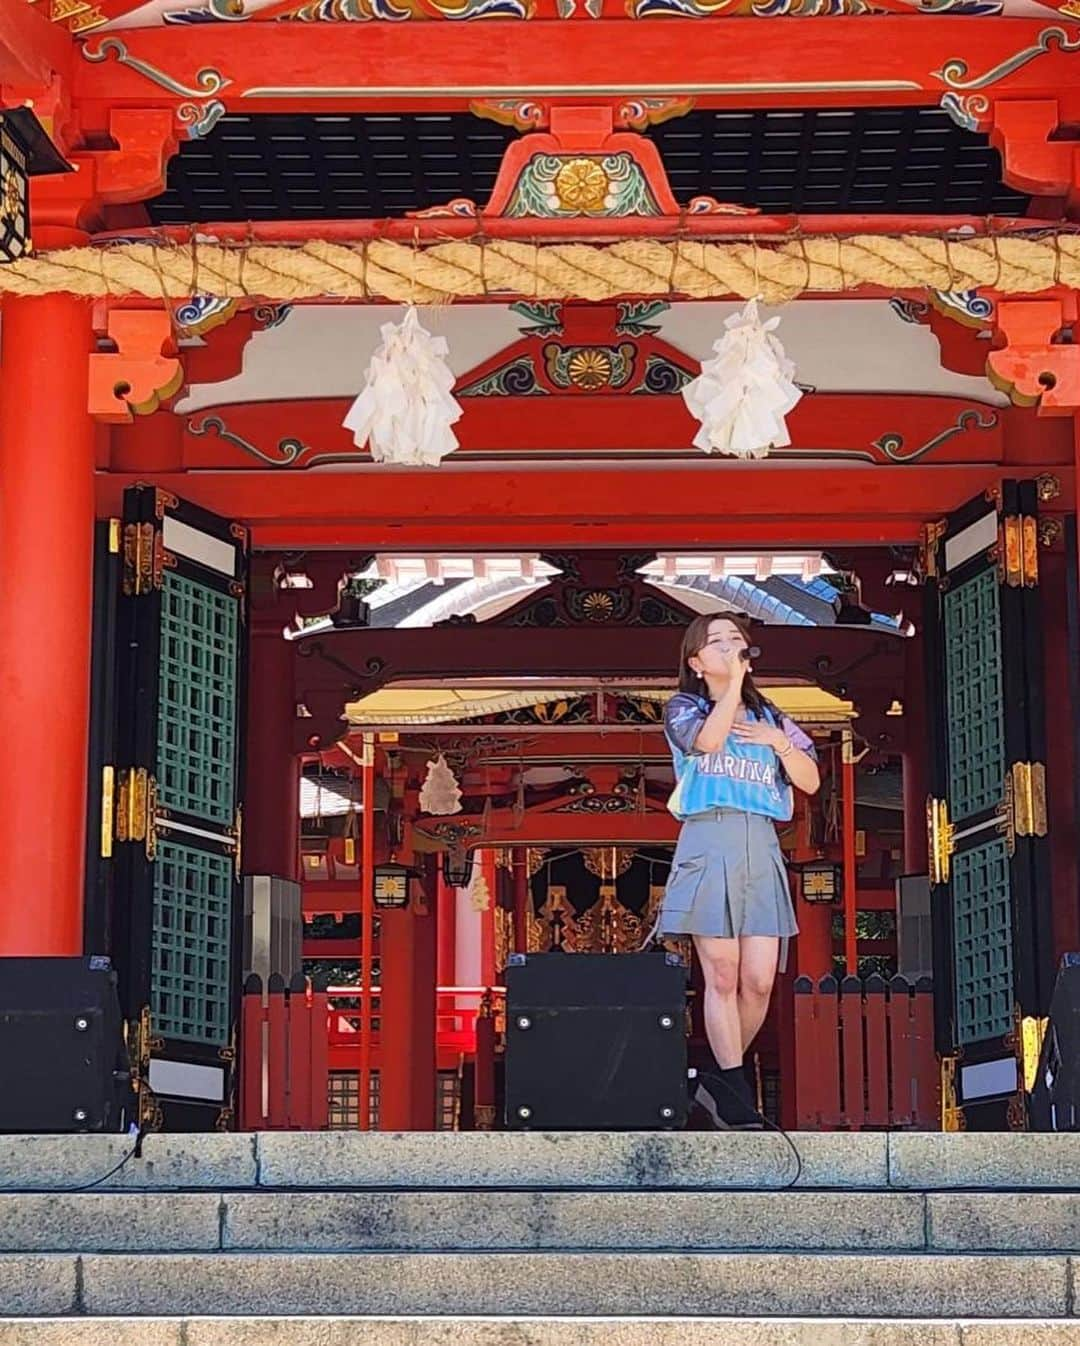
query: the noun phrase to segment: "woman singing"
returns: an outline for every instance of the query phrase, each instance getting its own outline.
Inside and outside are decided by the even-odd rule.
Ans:
[[[707,616],[696,617],[687,628],[680,657],[679,690],[665,709],[665,732],[673,755],[676,785],[668,806],[682,824],[658,921],[659,935],[692,935],[704,974],[704,1019],[706,1034],[720,1071],[700,1077],[696,1097],[718,1127],[750,1127],[762,1125],[743,1067],[744,1054],[764,1022],[780,956],[797,926],[775,824],[793,817],[793,785],[811,795],[821,780],[811,739],[761,695],[753,683],[749,660],[749,631],[739,619]]]

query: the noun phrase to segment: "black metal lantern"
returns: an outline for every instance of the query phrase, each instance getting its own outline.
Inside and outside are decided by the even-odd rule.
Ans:
[[[802,896],[807,902],[815,904],[827,904],[837,902],[841,889],[841,866],[830,861],[820,860],[805,863],[801,868],[802,884]]]
[[[374,872],[374,883],[373,898],[375,907],[380,908],[403,909],[409,905],[409,884],[411,879],[417,876],[415,871],[406,866],[393,862],[375,866]]]
[[[0,111],[0,263],[17,261],[30,250],[29,217],[29,177],[38,175],[71,171],[71,167],[54,147],[33,112],[27,107]]]
[[[467,887],[471,882],[473,870],[473,855],[471,851],[465,848],[452,848],[443,852],[442,863],[443,878],[447,885],[458,888]]]

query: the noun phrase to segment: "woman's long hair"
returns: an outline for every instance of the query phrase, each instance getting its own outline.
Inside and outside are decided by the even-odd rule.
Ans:
[[[681,648],[679,672],[679,691],[709,698],[708,688],[704,680],[690,668],[689,659],[699,653],[706,644],[712,622],[719,619],[730,622],[749,645],[754,643],[747,619],[724,613],[699,615],[692,619],[685,632]],[[776,707],[757,689],[751,674],[747,674],[742,683],[742,699],[744,704],[757,718],[768,719],[771,715],[778,724],[781,716]]]

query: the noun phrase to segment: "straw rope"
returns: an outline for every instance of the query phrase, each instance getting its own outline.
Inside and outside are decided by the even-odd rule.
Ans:
[[[908,235],[803,238],[781,242],[624,240],[612,244],[560,243],[535,244],[503,240],[445,241],[422,247],[381,240],[342,245],[312,240],[301,246],[251,244],[123,244],[65,249],[31,256],[0,267],[0,294],[32,296],[62,291],[89,297],[136,295],[181,299],[196,294],[225,298],[255,297],[282,302],[323,296],[424,304],[495,295],[602,301],[618,297],[682,294],[695,298],[760,295],[768,302],[782,302],[802,294],[847,292],[868,284],[893,290],[924,288],[951,291],[988,286],[1002,293],[1033,293],[1058,284],[1080,289],[1080,234],[1061,233],[1036,237],[988,236],[960,240]]]

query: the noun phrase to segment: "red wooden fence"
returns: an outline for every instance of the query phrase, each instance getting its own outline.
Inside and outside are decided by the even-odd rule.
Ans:
[[[932,984],[928,978],[912,983],[899,975],[887,983],[880,977],[837,979],[828,975],[815,986],[809,977],[799,977],[794,984],[794,1003],[797,1127],[804,1130],[937,1129],[939,1122],[937,1058],[934,1049]]]
[[[308,992],[304,978],[298,975],[287,989],[281,976],[271,974],[265,998],[261,978],[252,973],[245,982],[241,1013],[240,1062],[240,1130],[320,1130],[328,1127],[328,1010],[326,993]]]

